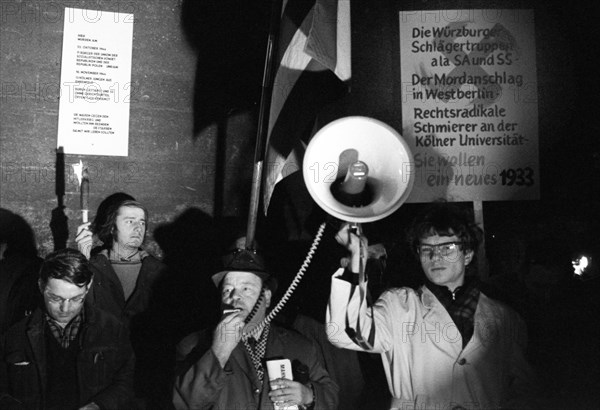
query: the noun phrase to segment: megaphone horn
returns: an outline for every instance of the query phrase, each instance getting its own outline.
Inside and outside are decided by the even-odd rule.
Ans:
[[[409,147],[397,131],[388,125],[372,118],[356,116],[342,118],[329,123],[315,134],[308,145],[303,162],[303,176],[310,195],[325,212],[341,220],[357,223],[372,222],[388,216],[400,207],[407,199],[414,183],[413,160]]]

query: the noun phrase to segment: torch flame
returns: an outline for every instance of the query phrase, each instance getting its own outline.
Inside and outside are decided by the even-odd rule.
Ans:
[[[72,165],[74,173],[77,178],[78,182],[78,183],[80,186],[82,181],[83,175],[83,164],[81,160],[80,160],[78,164],[74,164]]]

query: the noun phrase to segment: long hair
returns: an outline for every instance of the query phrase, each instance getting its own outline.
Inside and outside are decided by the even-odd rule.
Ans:
[[[40,283],[40,287],[44,288],[50,279],[61,279],[80,287],[88,285],[91,281],[94,273],[90,270],[88,260],[82,253],[74,249],[66,248],[54,252],[48,255],[44,260],[41,266],[39,274]]]
[[[148,211],[142,204],[134,200],[123,200],[112,205],[108,211],[106,219],[103,225],[99,227],[98,233],[98,237],[103,243],[103,247],[108,249],[112,248],[117,236],[117,227],[116,223],[119,212],[122,207],[129,207],[142,209],[144,213],[144,217],[146,221],[146,229],[144,233],[144,241],[148,227]]]
[[[107,219],[108,213],[115,204],[118,204],[126,200],[135,200],[135,198],[128,194],[123,192],[116,192],[106,197],[100,204],[97,209],[95,217],[90,227],[93,233],[97,234],[100,229],[105,223]]]

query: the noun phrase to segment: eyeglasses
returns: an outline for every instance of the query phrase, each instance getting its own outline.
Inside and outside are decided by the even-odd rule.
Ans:
[[[87,293],[87,290],[86,292],[80,295],[76,296],[72,298],[68,298],[66,299],[50,293],[46,292],[44,293],[47,297],[48,302],[54,304],[58,305],[62,305],[63,303],[68,302],[75,304],[81,304],[84,300]]]
[[[457,241],[452,241],[433,245],[427,244],[421,244],[417,246],[417,251],[421,258],[428,259],[432,259],[435,254],[439,253],[442,257],[446,257],[450,258],[456,256],[463,242]]]

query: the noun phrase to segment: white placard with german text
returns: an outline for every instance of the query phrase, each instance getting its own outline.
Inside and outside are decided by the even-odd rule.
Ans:
[[[428,202],[442,198],[453,201],[539,200],[538,107],[533,10],[481,10],[404,11],[399,14],[402,94],[402,134],[409,144],[414,158],[415,185],[407,202]]]
[[[59,111],[57,148],[62,147],[66,154],[128,156],[129,117],[131,86],[131,73],[133,30],[133,14],[71,8],[65,8],[61,72],[61,93]]]

